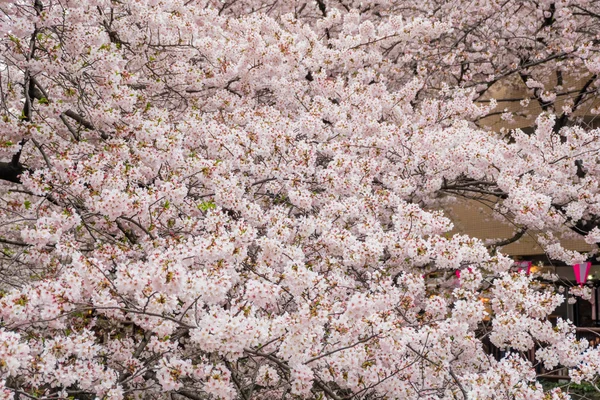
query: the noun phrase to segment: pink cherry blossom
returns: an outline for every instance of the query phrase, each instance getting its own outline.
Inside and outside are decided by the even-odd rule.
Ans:
[[[600,237],[599,131],[582,116],[597,112],[599,6],[586,0],[528,2],[484,0],[468,5],[442,0],[332,1],[94,0],[78,1],[0,0],[0,270],[0,398],[205,399],[359,398],[422,399],[566,399],[570,394],[560,389],[544,392],[531,361],[518,355],[530,351],[546,369],[565,367],[574,382],[598,382],[600,359],[597,349],[576,337],[573,323],[563,319],[552,325],[547,319],[564,300],[566,290],[552,274],[553,284],[541,284],[538,276],[510,272],[514,262],[501,249],[526,234],[535,238],[549,258],[571,265],[595,258]],[[479,240],[461,231],[448,207],[464,199],[482,202],[500,219],[514,225],[514,236]],[[563,238],[581,238],[592,247],[586,254],[563,247]],[[591,297],[590,287],[568,288],[569,296]],[[498,361],[486,349],[488,340],[506,353]],[[497,132],[485,127],[496,117],[509,127]],[[534,130],[516,129],[530,122]]]

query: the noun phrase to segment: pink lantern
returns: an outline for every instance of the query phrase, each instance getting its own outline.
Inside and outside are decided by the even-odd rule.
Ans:
[[[530,275],[532,265],[532,261],[517,261],[513,264],[518,268],[519,273],[520,272],[525,269],[526,273],[526,275]]]
[[[574,272],[577,283],[578,283],[582,286],[584,285],[587,280],[588,275],[590,271],[591,266],[591,262],[583,262],[585,263],[577,264],[573,265]]]

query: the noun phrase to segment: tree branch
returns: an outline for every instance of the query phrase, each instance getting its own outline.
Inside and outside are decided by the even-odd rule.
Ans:
[[[518,229],[514,236],[511,237],[501,241],[499,241],[491,245],[490,247],[494,249],[513,243],[519,240],[527,232],[527,228],[521,228],[519,229]]]
[[[11,161],[10,163],[4,162],[0,162],[0,180],[8,181],[15,183],[22,183],[20,179],[20,175],[28,170],[20,164],[15,165]]]

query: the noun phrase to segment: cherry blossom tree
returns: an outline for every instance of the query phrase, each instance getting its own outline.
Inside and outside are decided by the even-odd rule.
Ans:
[[[525,352],[535,348],[536,362],[545,368],[567,367],[573,382],[599,382],[600,351],[577,339],[572,322],[560,320],[554,327],[546,318],[565,298],[554,286],[541,284],[524,273],[510,272],[513,261],[497,249],[529,230],[543,231],[540,237],[550,257],[573,264],[594,256],[565,250],[558,241],[560,234],[580,235],[593,246],[600,241],[600,212],[598,147],[600,132],[578,121],[578,111],[592,106],[597,88],[600,7],[594,1],[358,1],[44,0],[1,0],[0,5],[0,191],[1,292],[0,297],[0,397],[8,399],[295,399],[567,399],[569,394],[558,389],[545,393]],[[495,210],[516,225],[516,236],[489,244],[462,234],[449,235],[453,223],[438,207],[458,196],[493,198]],[[486,131],[481,121],[498,110],[488,92],[494,83],[520,81],[529,88],[527,97],[541,106],[534,133]],[[500,361],[488,354],[488,342],[507,351]],[[584,82],[575,88],[562,87],[568,76]]]

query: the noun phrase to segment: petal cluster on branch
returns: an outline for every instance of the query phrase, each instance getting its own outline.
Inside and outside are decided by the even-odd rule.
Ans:
[[[510,270],[513,263],[500,249],[530,231],[552,259],[573,264],[594,256],[600,237],[600,132],[583,119],[600,85],[600,8],[590,0],[520,1],[481,0],[469,3],[440,0],[335,1],[191,0],[0,0],[0,398],[5,399],[354,399],[567,399],[569,394],[558,389],[546,393],[537,379],[534,364],[522,356],[531,349],[545,368],[567,367],[574,382],[599,382],[600,353],[577,338],[571,322],[546,320],[565,299],[558,287]],[[457,231],[442,207],[460,198],[475,199],[515,226],[516,237],[487,243]],[[505,121],[516,121],[506,102],[518,103],[535,124],[533,132],[518,129],[498,133],[485,128],[485,120],[497,114]],[[496,84],[522,88],[527,94],[517,99],[491,99]],[[580,237],[595,248],[585,254],[563,248],[561,237]],[[499,362],[488,352],[491,344],[507,352]],[[589,299],[588,288],[573,288],[571,294]]]

